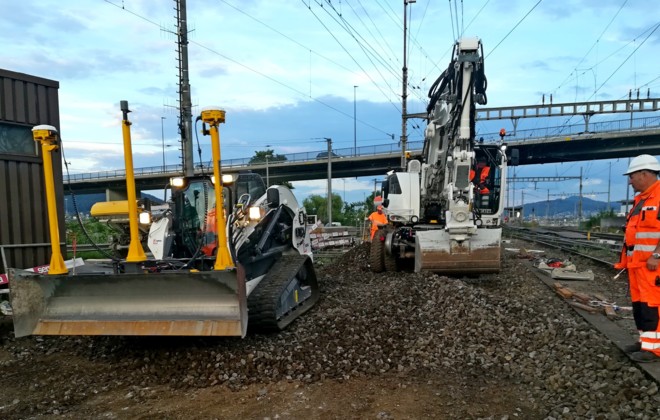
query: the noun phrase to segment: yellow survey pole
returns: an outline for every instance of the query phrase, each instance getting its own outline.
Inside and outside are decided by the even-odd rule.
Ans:
[[[128,119],[129,110],[127,101],[120,101],[120,105],[123,116],[122,121],[122,129],[124,152],[128,206],[130,241],[126,262],[141,262],[146,260],[146,256],[139,238],[137,206],[134,171],[133,165],[130,127],[131,123]]]
[[[44,175],[49,226],[52,251],[49,270],[48,274],[53,275],[67,274],[68,270],[65,265],[60,248],[59,223],[57,212],[53,174],[52,156],[51,152],[58,149],[57,142],[57,129],[49,125],[38,125],[32,129],[34,141],[40,142],[42,147],[42,155],[44,163]]]
[[[215,194],[217,245],[217,249],[216,258],[214,266],[214,270],[224,270],[234,268],[227,243],[226,232],[226,223],[224,213],[224,204],[221,172],[220,165],[220,143],[218,125],[225,122],[225,111],[215,107],[202,109],[201,116],[202,121],[210,125],[213,165],[213,169],[215,181],[214,190]]]

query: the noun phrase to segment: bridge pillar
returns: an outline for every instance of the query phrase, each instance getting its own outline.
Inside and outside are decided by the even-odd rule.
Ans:
[[[128,197],[127,192],[125,188],[106,188],[105,192],[106,200],[107,201],[118,201],[127,200]]]

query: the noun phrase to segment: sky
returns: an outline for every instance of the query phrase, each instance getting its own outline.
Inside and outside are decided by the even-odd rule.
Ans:
[[[454,42],[462,36],[478,36],[483,43],[489,107],[541,104],[552,95],[554,103],[565,102],[626,99],[630,91],[660,97],[660,20],[652,0],[479,0],[447,1],[419,0],[414,3],[390,0],[188,0],[189,62],[194,118],[206,106],[219,106],[226,110],[226,123],[220,129],[222,159],[253,157],[255,151],[273,149],[276,154],[323,151],[326,137],[332,138],[334,149],[398,143],[401,132],[401,110],[404,8],[407,12],[408,113],[425,110],[429,87],[449,64]],[[179,163],[177,120],[178,80],[174,0],[0,0],[0,67],[58,81],[62,146],[71,173],[123,169],[120,100],[129,101],[135,167],[163,165]],[[612,201],[625,199],[629,193],[624,173],[629,159],[516,167],[516,176],[578,176],[582,169],[584,194],[609,192]],[[548,185],[516,184],[515,203],[539,201],[579,192],[576,182],[558,182]],[[348,202],[361,201],[373,191],[374,179],[350,178],[333,182],[333,192],[343,194]],[[326,195],[326,180],[294,182],[294,192],[300,201],[311,194]],[[412,120],[408,122],[409,141],[423,140],[423,126]],[[211,159],[208,137],[198,136],[203,162]],[[500,130],[492,124],[477,123],[478,134],[487,136]],[[518,129],[539,127],[540,121],[521,120]],[[497,125],[512,131],[511,121],[497,121]],[[606,202],[606,193],[591,197]],[[195,162],[200,160],[195,143]]]

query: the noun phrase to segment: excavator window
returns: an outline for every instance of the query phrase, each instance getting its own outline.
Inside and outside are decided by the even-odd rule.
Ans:
[[[388,186],[387,190],[388,194],[402,194],[402,190],[399,181],[398,177],[395,175],[388,178]]]
[[[250,173],[240,173],[235,185],[236,192],[235,197],[237,198],[244,194],[248,194],[255,199],[264,195],[266,190],[265,185],[262,179],[258,174]]]

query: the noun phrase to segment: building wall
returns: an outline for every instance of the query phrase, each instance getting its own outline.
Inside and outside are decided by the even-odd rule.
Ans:
[[[50,263],[50,240],[44,182],[43,163],[40,144],[32,140],[32,126],[46,124],[59,128],[58,82],[25,74],[0,69],[0,245],[4,251],[3,256],[8,267],[26,268]],[[60,242],[65,243],[65,237],[61,151],[58,150],[52,154],[59,223]],[[0,259],[0,272],[7,272],[2,259]],[[62,251],[66,253],[66,248],[62,246]]]

